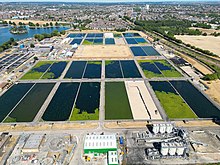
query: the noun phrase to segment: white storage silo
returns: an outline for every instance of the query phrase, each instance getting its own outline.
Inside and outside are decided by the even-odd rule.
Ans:
[[[174,143],[169,143],[169,155],[174,156],[176,152],[176,144]]]
[[[161,150],[160,151],[163,156],[164,156],[168,155],[169,149],[169,147],[167,143],[161,143]]]
[[[173,130],[173,125],[170,123],[166,124],[167,126],[166,127],[166,131],[167,133],[171,133]]]
[[[153,124],[153,132],[154,134],[158,134],[159,130],[160,129],[159,124]]]
[[[160,133],[162,134],[166,132],[166,124],[160,124]]]
[[[181,142],[176,144],[177,148],[176,150],[176,154],[180,156],[183,155],[186,148],[184,144]]]

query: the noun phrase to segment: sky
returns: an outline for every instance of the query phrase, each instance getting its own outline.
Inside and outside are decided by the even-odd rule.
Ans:
[[[0,0],[0,2],[46,2],[44,1],[49,2],[167,2],[172,1],[181,2],[192,1],[196,2],[207,1],[220,1],[218,0]]]

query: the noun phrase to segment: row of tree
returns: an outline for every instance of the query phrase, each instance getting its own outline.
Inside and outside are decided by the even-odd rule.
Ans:
[[[211,29],[211,25],[204,23],[197,23],[192,26],[194,27],[204,28],[207,29]]]
[[[162,35],[167,39],[171,41],[174,41],[181,44],[184,44],[183,42],[175,37],[175,35],[185,35],[183,34],[190,35],[202,35],[206,36],[207,34],[208,33],[203,33],[197,29],[196,30],[188,28],[191,27],[191,22],[186,20],[169,20],[155,21],[149,20],[151,21],[139,21],[137,20],[134,22],[136,26],[134,29],[137,30],[142,30],[153,31],[158,33]],[[185,44],[187,46],[202,53],[213,56],[217,56],[216,55],[208,50],[204,50],[200,48],[198,48],[189,44]]]
[[[56,36],[64,35],[65,33],[65,31],[58,32],[60,31],[56,30],[55,30],[51,33],[47,33],[39,34],[35,34],[34,37],[36,39],[39,41],[41,41],[46,38],[50,38]]]
[[[17,24],[20,26],[27,25],[31,27],[40,27],[40,24],[38,23],[34,24],[33,22],[28,22],[28,24],[22,23],[24,22],[20,22]],[[50,25],[50,27],[55,26],[59,26],[61,25],[57,22],[56,21],[54,25],[53,22],[48,22],[50,23],[46,23],[41,26],[45,27],[49,27]],[[17,25],[15,22],[10,21],[6,22],[8,21],[2,21],[1,24],[7,24],[15,26]]]
[[[220,36],[220,33],[218,32],[214,32],[209,35],[212,35],[216,37]]]
[[[1,45],[0,46],[0,52],[2,52],[7,49],[12,48],[12,46],[16,46],[19,44],[13,39],[15,38],[10,38],[10,40],[6,42]]]
[[[191,28],[191,23],[190,21],[182,20],[171,20],[153,21],[141,21],[137,20],[133,23],[135,23],[136,27],[133,29],[142,31],[144,30],[149,31],[156,32],[162,35],[167,39],[171,41],[175,41],[175,42],[184,44],[182,41],[175,38],[175,35],[187,34],[188,35],[208,35],[203,33],[198,30],[189,29],[190,26]],[[215,65],[204,63],[215,71],[215,73],[205,75],[203,79],[206,80],[213,80],[220,79],[220,68]],[[204,50],[200,48],[198,48],[189,44],[185,44],[186,46],[203,53],[208,55],[215,56],[217,56],[216,55],[208,50]],[[199,24],[198,26],[202,27],[200,26],[203,26]],[[218,35],[217,33],[214,35]]]

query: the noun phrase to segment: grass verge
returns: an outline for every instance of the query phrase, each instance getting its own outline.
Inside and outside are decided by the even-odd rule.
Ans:
[[[84,40],[82,44],[83,45],[93,45],[93,42],[87,41],[89,40]]]
[[[96,108],[95,113],[88,113],[84,111],[85,112],[80,113],[80,110],[76,108],[74,108],[72,114],[70,118],[70,121],[85,120],[98,120],[99,118],[99,110],[97,109]]]
[[[11,123],[16,122],[16,118],[13,118],[9,116],[2,122],[7,123]]]
[[[166,113],[169,118],[197,118],[197,117],[192,111],[190,108],[179,95],[176,95],[178,94],[168,92],[168,93],[165,92],[155,91],[155,93],[164,109]]]

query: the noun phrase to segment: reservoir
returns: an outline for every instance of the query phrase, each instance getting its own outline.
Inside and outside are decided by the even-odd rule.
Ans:
[[[55,27],[45,28],[31,29],[27,27],[28,33],[22,34],[14,34],[10,33],[10,27],[1,27],[0,30],[0,45],[7,41],[11,38],[13,38],[17,40],[20,40],[33,37],[36,34],[50,33],[54,31],[55,30],[61,31],[69,29],[68,27]]]

